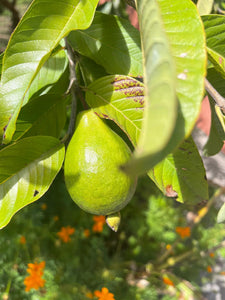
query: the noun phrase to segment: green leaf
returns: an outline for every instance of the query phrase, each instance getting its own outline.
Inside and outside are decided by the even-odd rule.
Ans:
[[[98,2],[98,0],[66,0],[60,1],[50,0],[46,1],[38,0],[34,0],[16,28],[11,37],[4,56],[1,83],[0,106],[0,135],[3,135],[4,143],[9,143],[15,130],[15,124],[25,96],[32,82],[40,69],[51,54],[54,49],[59,43],[71,30],[84,29],[90,25]]]
[[[206,144],[205,144],[203,152],[205,156],[211,156],[216,154],[220,151],[224,144],[225,138],[225,119],[220,109],[215,103],[213,99],[209,96],[209,99],[211,111],[211,122],[210,133]]]
[[[79,58],[79,65],[80,71],[82,75],[82,79],[84,80],[84,83],[86,86],[93,82],[99,78],[100,78],[107,75],[107,74],[104,68],[100,65],[99,65],[92,60],[87,57],[80,55]]]
[[[217,223],[221,223],[225,222],[225,202],[220,209],[217,216]]]
[[[198,117],[204,92],[204,78],[206,71],[206,57],[204,33],[202,23],[195,6],[190,0],[172,1],[169,6],[167,0],[158,0],[160,11],[156,8],[156,22],[154,26],[159,23],[165,28],[165,32],[176,68],[176,82],[174,82],[178,99],[178,120],[173,112],[168,118],[166,108],[168,108],[168,113],[173,106],[176,112],[174,99],[171,103],[168,96],[163,100],[168,102],[164,104],[162,97],[164,90],[161,86],[165,77],[157,75],[160,74],[160,69],[156,68],[156,73],[153,77],[157,79],[158,86],[154,86],[146,92],[147,98],[155,95],[155,104],[158,109],[158,115],[154,111],[151,107],[152,100],[146,102],[147,111],[143,121],[150,124],[143,126],[143,137],[140,146],[146,143],[150,150],[140,158],[132,161],[127,165],[126,170],[132,173],[138,172],[142,173],[151,168],[160,161],[180,143],[185,138],[189,136]],[[147,12],[151,11],[150,3],[155,7],[156,1],[139,1],[141,9],[146,2],[146,7],[139,13],[140,23],[149,21],[153,20],[153,15],[150,16]],[[147,25],[144,23],[143,30],[145,36],[141,33],[142,38],[147,40],[153,39],[154,35],[152,31],[157,32],[151,25],[147,31]],[[149,73],[153,66],[147,67],[147,62],[145,62],[145,67]],[[157,54],[153,53],[152,60],[154,61]],[[148,79],[145,78],[147,88],[149,88]],[[179,139],[174,135],[179,131]],[[148,53],[144,49],[144,56],[146,57]],[[177,128],[172,131],[175,122]],[[173,74],[167,74],[172,78]],[[157,116],[158,120],[153,122]],[[149,127],[152,121],[152,128]],[[142,16],[146,15],[146,19]]]
[[[164,194],[169,197],[175,197],[177,201],[182,202],[193,204],[198,203],[204,200],[208,200],[208,186],[204,166],[196,146],[191,137],[181,144],[174,153],[167,156],[167,158],[157,165],[148,174],[155,183]]]
[[[86,88],[86,100],[88,104],[100,117],[113,120],[127,135],[132,143],[136,146],[140,132],[143,115],[144,97],[144,85],[140,82],[131,77],[122,75],[111,75],[100,78],[91,84]]]
[[[211,98],[209,95],[210,106],[211,108],[211,123],[210,134],[207,142],[205,146],[204,147],[204,154],[205,156],[209,156],[214,155],[220,151],[224,143],[225,137],[225,119],[220,109]],[[225,91],[224,87],[225,83],[225,80],[221,75],[215,68],[210,68],[209,70],[208,68],[207,78],[208,80],[213,86],[220,94],[221,96],[225,97]]]
[[[88,29],[82,31],[80,30],[71,32],[68,39],[74,49],[81,54],[90,58],[100,65],[104,67],[109,74],[118,74],[129,75],[135,77],[142,76],[142,56],[139,31],[132,26],[129,21],[113,15],[106,15],[97,11],[92,24]]]
[[[24,105],[26,104],[33,95],[38,96],[38,94],[42,94],[47,93],[50,89],[59,79],[65,71],[65,70],[68,65],[68,60],[66,54],[64,50],[61,50],[55,54],[49,57],[49,58],[45,63],[38,73],[31,85],[24,99],[23,104]]]
[[[131,77],[119,75],[114,76],[110,75],[99,79],[92,83],[86,89],[86,100],[88,104],[100,117],[113,120],[127,135],[134,146],[136,146],[140,134],[143,116],[144,100],[144,85],[140,82]],[[155,182],[160,189],[169,196],[178,194],[180,202],[196,203],[201,198],[207,198],[207,182],[203,181],[201,188],[197,194],[195,187],[196,181],[201,183],[203,174],[205,173],[201,158],[198,153],[193,141],[190,138],[190,142],[184,142],[184,147],[181,143],[180,149],[167,157],[148,174]],[[182,125],[182,118],[180,113],[177,121],[181,126],[176,126],[176,130],[172,136],[179,141],[182,134],[179,129]],[[163,178],[169,174],[168,179],[168,183],[171,187],[168,191],[163,183]],[[179,171],[176,175],[177,164],[179,167]],[[173,147],[168,145],[171,153]],[[189,168],[183,169],[187,164]],[[156,168],[157,175],[154,177]],[[173,188],[176,194],[172,193]],[[172,140],[171,145],[175,144]],[[195,162],[190,164],[192,160]],[[164,170],[159,172],[162,168]]]
[[[56,175],[61,168],[64,157],[64,146],[56,139],[52,137],[37,136],[23,139],[4,148],[0,152],[0,229],[7,225],[12,217],[18,210],[40,198],[48,189]]]
[[[225,76],[225,51],[224,47],[225,39],[225,16],[219,15],[210,15],[208,16],[203,16],[202,19],[204,24],[206,36],[207,48],[208,58],[214,65],[217,70],[221,73],[224,78]]]
[[[54,137],[59,138],[61,132],[64,127],[66,120],[66,106],[67,100],[65,96],[63,96],[52,94],[48,94],[34,98],[24,106],[22,108],[18,117],[16,125],[16,131],[13,137],[14,141],[25,137],[39,135],[53,136]]]
[[[197,5],[198,10],[200,15],[205,15],[210,14],[210,13],[212,10],[213,5],[214,1],[215,0],[198,0]]]
[[[1,53],[0,56],[0,78],[1,80],[2,67],[3,57],[4,53]]]
[[[157,1],[153,0],[149,1],[145,0],[137,1],[137,8],[139,20],[144,60],[145,99],[145,107],[141,135],[137,147],[135,155],[138,163],[139,158],[146,157],[144,164],[146,166],[147,170],[154,166],[149,157],[162,150],[167,144],[170,139],[176,122],[177,112],[177,101],[175,89],[175,83],[176,79],[175,74],[175,67],[167,38],[164,30],[164,26],[161,17],[161,13]],[[146,169],[143,170],[145,173]]]

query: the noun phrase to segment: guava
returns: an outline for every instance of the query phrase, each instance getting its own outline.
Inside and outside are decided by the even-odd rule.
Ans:
[[[122,138],[113,131],[101,118],[97,116],[93,110],[87,110],[78,114],[75,131],[69,143],[65,157],[64,172],[66,186],[70,195],[73,200],[80,208],[89,213],[97,215],[109,215],[120,211],[131,199],[135,191],[137,179],[126,174],[121,170],[120,166],[124,164],[129,160],[131,153],[129,148]]]

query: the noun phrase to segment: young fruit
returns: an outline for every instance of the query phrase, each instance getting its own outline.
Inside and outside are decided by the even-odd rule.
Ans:
[[[87,212],[97,215],[108,215],[119,211],[131,200],[136,188],[136,178],[132,178],[120,170],[120,166],[127,162],[130,157],[130,149],[120,136],[113,131],[91,110],[82,112],[78,116],[75,132],[68,146],[65,159],[64,172],[66,185],[71,197],[78,206]]]

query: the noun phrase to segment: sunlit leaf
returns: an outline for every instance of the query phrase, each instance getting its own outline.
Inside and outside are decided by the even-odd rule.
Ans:
[[[2,149],[0,152],[0,228],[6,226],[14,214],[19,210],[30,203],[35,201],[41,197],[48,189],[56,175],[61,168],[64,157],[64,146],[56,139],[52,137],[37,136],[23,139]]]
[[[152,163],[150,156],[162,151],[170,139],[176,122],[177,114],[177,101],[175,87],[176,78],[175,73],[175,67],[169,43],[164,29],[164,25],[161,16],[161,12],[158,4],[156,0],[146,1],[148,0],[141,0],[137,2],[137,8],[139,20],[143,54],[144,66],[145,96],[145,108],[141,134],[135,154],[134,165],[135,170],[141,159],[145,168],[143,172],[149,170],[156,162]],[[132,161],[129,166],[132,167]]]
[[[225,77],[225,51],[224,47],[225,39],[225,16],[219,15],[210,15],[206,16],[203,16],[202,18],[204,25],[205,29],[207,46],[208,58],[214,65],[216,69],[220,72],[221,72],[222,76]]]
[[[15,130],[15,124],[25,96],[32,82],[40,69],[51,54],[54,49],[59,43],[71,30],[84,29],[88,27],[92,20],[98,0],[84,0],[80,1],[74,0],[66,0],[58,1],[50,0],[46,1],[38,0],[34,0],[21,20],[11,37],[4,56],[3,63],[1,83],[0,106],[0,136],[3,135],[4,143],[9,143]]]
[[[133,144],[136,145],[139,137],[142,120],[143,116],[144,96],[144,84],[130,77],[121,75],[110,75],[99,79],[95,81],[87,87],[86,92],[86,100],[88,104],[100,117],[113,120],[127,135]]]
[[[167,158],[157,165],[148,173],[151,178],[155,183],[163,192],[163,193],[169,197],[174,197],[177,201],[182,202],[194,204],[208,199],[208,187],[205,170],[200,156],[196,146],[191,137],[182,143],[173,153],[167,156]]]
[[[168,112],[174,104],[173,102],[169,108],[169,98],[166,104],[162,106],[161,99],[161,88],[156,93],[156,100],[159,94],[158,101],[155,103],[159,105],[158,119],[162,120],[161,131],[157,125],[159,122],[152,122],[154,127],[148,131],[149,137],[142,138],[151,145],[156,140],[158,144],[164,144],[164,149],[151,155],[142,156],[142,159],[137,160],[133,160],[132,164],[127,166],[127,170],[131,173],[139,172],[141,173],[152,167],[166,156],[170,152],[185,138],[189,136],[194,126],[200,111],[202,98],[204,93],[204,78],[206,71],[206,55],[204,33],[202,23],[195,6],[190,0],[185,0],[181,1],[175,0],[171,2],[164,0],[157,0],[160,10],[160,14],[158,22],[162,22],[176,68],[176,92],[178,99],[178,119],[173,119],[172,123],[176,121],[175,130],[166,137],[165,133],[171,125],[171,115],[167,119],[165,109],[168,105]],[[152,26],[146,33],[146,41],[151,34]],[[150,1],[146,1],[147,5],[146,11],[150,10],[149,5]],[[158,80],[162,83],[164,78],[159,76]],[[152,66],[147,69],[152,71]],[[152,91],[149,90],[150,98]],[[157,114],[152,117],[153,121]],[[139,13],[139,18],[143,17]],[[179,132],[179,139],[177,134]],[[158,86],[160,85],[157,80]],[[145,118],[151,118],[146,116]],[[140,162],[142,165],[140,168]]]
[[[33,96],[37,96],[37,94],[40,94],[47,93],[52,86],[56,83],[65,71],[66,67],[68,66],[68,62],[67,57],[65,51],[62,50],[51,56],[50,57],[45,63],[38,73],[31,85],[24,99],[23,104],[24,106],[27,102]]]
[[[137,77],[143,75],[142,66],[142,55],[139,31],[132,26],[129,21],[113,15],[106,15],[97,11],[92,24],[87,30],[79,30],[71,32],[68,39],[74,49],[81,54],[94,60],[98,64],[104,67],[108,74],[122,74]]]
[[[24,106],[22,108],[18,117],[16,125],[16,131],[13,137],[14,141],[25,137],[37,135],[42,135],[51,136],[59,138],[61,132],[64,127],[66,120],[66,104],[67,100],[65,96],[63,96],[52,94],[47,94],[33,99]]]

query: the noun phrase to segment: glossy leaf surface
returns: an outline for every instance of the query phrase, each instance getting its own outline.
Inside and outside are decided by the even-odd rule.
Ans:
[[[129,75],[135,77],[142,76],[142,55],[139,31],[136,29],[126,20],[113,15],[108,15],[98,12],[96,12],[92,25],[86,30],[80,30],[71,32],[68,39],[74,49],[81,54],[94,60],[98,64],[104,67],[109,74],[120,74]]]
[[[66,120],[66,98],[67,97],[53,94],[48,94],[33,99],[24,106],[22,108],[18,117],[16,127],[16,131],[13,137],[14,141],[25,137],[39,135],[53,136],[54,137],[59,138],[61,132],[65,124]]]
[[[152,122],[153,129],[144,127],[142,131],[146,131],[146,136],[142,139],[148,142],[151,149],[151,143],[158,139],[157,143],[165,146],[161,151],[157,151],[154,155],[143,155],[141,159],[132,162],[127,168],[129,172],[133,173],[141,163],[140,173],[144,172],[151,168],[161,160],[179,144],[182,140],[190,135],[198,116],[201,106],[201,102],[204,92],[204,80],[206,65],[206,57],[204,33],[202,23],[197,11],[196,7],[190,0],[180,1],[173,1],[168,4],[168,1],[160,0],[156,3],[158,3],[160,10],[159,22],[161,21],[165,30],[166,37],[168,40],[176,71],[176,79],[175,84],[178,101],[178,118],[173,119],[172,123],[176,122],[175,129],[166,137],[165,133],[171,125],[171,119],[166,117],[165,107],[169,106],[169,99],[165,106],[161,99],[161,88],[155,91],[156,95],[160,95],[156,103],[162,110],[162,114],[158,114],[158,118],[167,121],[163,127],[163,120],[161,126],[162,134],[158,125],[159,122]],[[162,82],[164,77],[159,75],[159,70],[158,70],[157,80],[158,86],[161,86],[158,82]],[[146,124],[151,112],[144,117]],[[146,41],[151,31],[146,32]],[[179,138],[177,138],[177,132],[179,132]],[[144,16],[147,10],[144,9]],[[151,89],[148,94],[151,96]],[[144,62],[146,69],[146,60]],[[171,103],[171,107],[175,104]],[[170,106],[167,111],[170,111]],[[153,120],[156,115],[153,115]]]
[[[66,0],[58,1],[50,0],[46,1],[38,0],[34,0],[15,30],[12,35],[4,55],[1,82],[0,107],[0,136],[3,135],[4,143],[9,143],[15,130],[15,124],[25,96],[31,84],[38,72],[59,42],[72,30],[80,29],[84,29],[88,27],[92,20],[98,0]]]
[[[177,201],[182,202],[194,204],[208,199],[208,187],[205,170],[201,158],[199,154],[196,146],[191,137],[182,143],[172,154],[168,155],[166,159],[154,167],[154,169],[149,172],[150,177],[163,192],[169,197],[175,197]]]
[[[206,36],[207,46],[208,58],[214,65],[219,72],[221,72],[222,76],[225,77],[225,48],[224,50],[225,36],[224,34],[225,30],[225,16],[219,15],[209,15],[207,16],[203,16],[202,19],[204,24]]]
[[[52,137],[37,136],[23,139],[2,149],[0,152],[0,228],[6,226],[14,214],[19,210],[30,203],[35,201],[41,197],[46,192],[62,165],[64,157],[64,146],[56,139]]]

